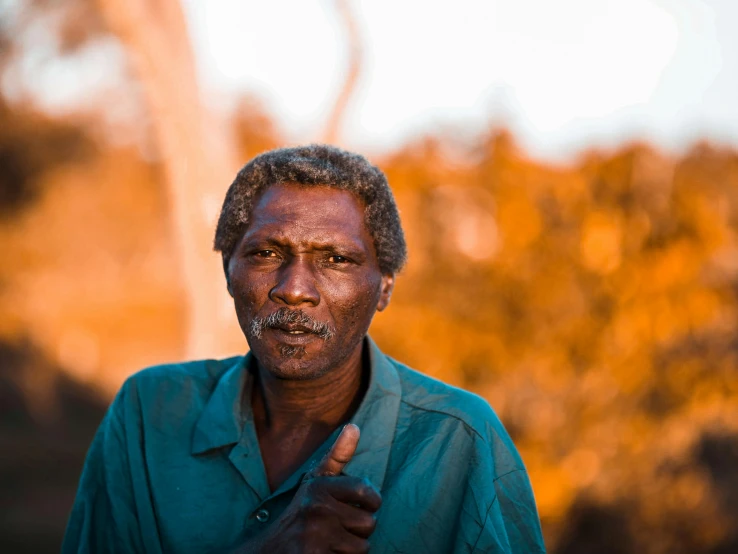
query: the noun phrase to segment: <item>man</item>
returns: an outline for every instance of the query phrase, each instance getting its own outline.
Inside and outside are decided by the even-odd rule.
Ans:
[[[310,146],[265,152],[243,167],[226,195],[215,237],[215,248],[222,254],[227,286],[251,352],[244,357],[152,367],[129,378],[115,399],[90,449],[62,552],[231,553],[343,552],[464,553],[544,553],[539,521],[528,477],[514,445],[488,403],[476,396],[430,379],[385,356],[366,334],[373,316],[388,306],[396,274],[405,262],[406,248],[397,208],[383,173],[358,155],[327,146]]]

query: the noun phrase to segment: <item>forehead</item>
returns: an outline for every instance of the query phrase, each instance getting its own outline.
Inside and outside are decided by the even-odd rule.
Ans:
[[[253,209],[249,225],[243,238],[265,235],[282,237],[293,242],[323,242],[348,241],[364,243],[373,249],[373,242],[364,222],[364,206],[357,196],[351,192],[325,186],[307,186],[295,184],[276,184],[267,189],[258,200]]]

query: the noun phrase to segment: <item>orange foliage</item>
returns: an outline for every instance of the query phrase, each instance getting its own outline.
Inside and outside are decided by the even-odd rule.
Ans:
[[[491,131],[466,152],[452,151],[443,137],[422,139],[379,161],[397,196],[409,244],[410,263],[399,281],[390,309],[376,318],[370,333],[389,354],[428,374],[477,392],[490,400],[514,438],[529,469],[549,545],[553,552],[586,551],[586,525],[593,520],[605,536],[643,552],[708,552],[735,539],[737,498],[735,494],[738,424],[738,153],[701,144],[680,158],[668,157],[645,145],[631,145],[613,153],[588,153],[568,167],[552,167],[524,157],[508,134]],[[98,384],[110,394],[126,375],[142,366],[180,357],[184,338],[181,283],[173,269],[166,219],[170,215],[157,164],[145,163],[135,151],[101,145],[95,156],[44,173],[38,201],[0,226],[6,256],[0,267],[1,334],[6,342],[29,339],[77,380]],[[273,121],[250,103],[234,122],[243,160],[282,142]],[[23,380],[29,398],[50,405],[49,379]],[[246,349],[241,341],[232,345],[234,351]]]
[[[530,160],[517,150],[508,135],[491,132],[462,163],[447,156],[443,137],[411,145],[382,162],[397,195],[410,240],[410,265],[398,285],[391,310],[377,318],[371,333],[395,357],[440,378],[476,391],[489,399],[512,433],[529,468],[549,543],[565,551],[576,521],[572,506],[586,502],[607,506],[629,506],[624,529],[642,552],[701,552],[734,539],[736,493],[727,496],[718,490],[726,477],[704,456],[716,444],[735,450],[738,439],[738,349],[735,341],[738,317],[738,153],[701,144],[679,159],[667,157],[646,145],[632,145],[612,154],[590,153],[568,167],[556,168]]]

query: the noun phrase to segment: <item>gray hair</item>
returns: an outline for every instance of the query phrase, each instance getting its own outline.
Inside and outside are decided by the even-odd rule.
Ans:
[[[364,223],[373,239],[380,269],[385,275],[399,272],[406,261],[407,250],[398,210],[384,173],[360,155],[327,145],[314,144],[306,146],[276,149],[261,154],[250,161],[240,170],[226,194],[215,234],[214,249],[222,254],[225,268],[243,233],[250,223],[253,209],[261,194],[272,185],[280,183],[294,183],[307,186],[325,186],[351,192],[360,199],[364,207]]]

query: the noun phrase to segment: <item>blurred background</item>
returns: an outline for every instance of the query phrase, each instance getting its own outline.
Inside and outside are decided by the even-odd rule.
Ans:
[[[87,447],[111,398],[126,377],[149,364],[245,352],[246,346],[226,295],[219,257],[210,248],[221,200],[237,169],[260,151],[282,145],[326,140],[363,153],[387,173],[401,210],[411,254],[388,311],[377,317],[370,333],[387,353],[426,373],[488,398],[518,445],[532,480],[550,553],[738,553],[738,101],[738,4],[729,0],[459,0],[453,3],[412,0],[212,0],[0,0],[0,522],[0,552],[58,552]]]

